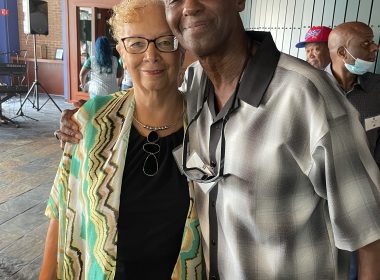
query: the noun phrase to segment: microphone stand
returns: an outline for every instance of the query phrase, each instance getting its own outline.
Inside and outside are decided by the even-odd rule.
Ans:
[[[16,114],[19,115],[22,110],[22,108],[27,100],[29,99],[30,95],[33,95],[33,108],[34,108],[38,111],[40,111],[46,104],[50,99],[60,112],[63,112],[60,108],[43,86],[39,81],[38,78],[38,68],[36,50],[36,35],[32,33],[33,39],[34,61],[34,75],[35,79],[33,83],[27,93],[19,109]],[[38,87],[42,88],[44,93],[47,95],[48,98],[40,107],[40,103],[38,91]]]

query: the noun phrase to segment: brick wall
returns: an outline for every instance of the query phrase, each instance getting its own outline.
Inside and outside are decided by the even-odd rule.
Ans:
[[[49,35],[36,35],[37,46],[42,45],[47,45],[47,59],[55,59],[55,52],[57,48],[63,48],[62,35],[62,18],[61,13],[62,9],[61,4],[61,0],[48,0],[48,15]],[[27,57],[33,57],[33,39],[31,35],[28,36],[24,34],[23,21],[22,0],[17,0],[18,4],[18,22],[19,28],[20,50],[27,50]]]

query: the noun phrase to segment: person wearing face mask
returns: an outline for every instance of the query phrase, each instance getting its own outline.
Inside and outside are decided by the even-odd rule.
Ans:
[[[374,66],[377,52],[380,47],[373,41],[374,37],[372,29],[367,25],[361,22],[346,22],[336,27],[330,34],[328,42],[332,62],[326,69],[334,78],[345,94],[348,99],[360,114],[360,119],[368,138],[371,152],[375,159],[379,168],[380,166],[380,75],[371,72]]]
[[[376,56],[379,46],[373,41],[374,37],[372,29],[367,25],[361,22],[346,22],[336,27],[329,35],[328,44],[330,52],[331,63],[325,70],[331,74],[344,92],[345,96],[358,111],[360,115],[360,121],[365,129],[369,144],[370,150],[379,168],[380,166],[380,75],[370,72],[374,67]],[[357,280],[357,255],[355,251],[352,255],[350,273],[350,280]]]

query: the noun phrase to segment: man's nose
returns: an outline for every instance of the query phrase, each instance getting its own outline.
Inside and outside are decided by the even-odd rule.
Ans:
[[[377,52],[379,49],[379,45],[373,42],[371,46],[371,52]]]
[[[188,16],[193,16],[198,14],[202,9],[202,4],[200,0],[184,0],[183,9],[183,15]]]
[[[307,53],[307,58],[315,58],[315,56],[314,51],[311,51]]]

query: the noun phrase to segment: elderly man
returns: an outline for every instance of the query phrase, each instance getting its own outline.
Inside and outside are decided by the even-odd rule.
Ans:
[[[360,120],[366,132],[371,153],[380,168],[380,75],[369,72],[373,68],[379,46],[373,41],[374,37],[372,29],[367,25],[361,22],[347,22],[337,26],[331,33],[328,42],[330,52],[331,62],[330,66],[326,67],[326,71],[330,73],[344,92],[346,96],[351,103],[358,111],[360,115]],[[351,279],[357,279],[357,267],[356,254],[353,254],[351,269]]]
[[[305,40],[296,44],[296,48],[305,48],[306,52],[306,59],[309,64],[318,69],[324,70],[329,63],[330,63],[330,59],[328,47],[328,38],[331,31],[331,28],[324,26],[314,26],[308,30],[305,36]]]
[[[184,138],[182,165],[184,173],[195,182],[196,194],[195,204],[199,215],[206,266],[209,279],[347,279],[350,251],[359,249],[361,278],[374,280],[380,273],[380,220],[380,174],[366,144],[365,135],[352,107],[324,72],[312,69],[299,60],[278,51],[270,34],[266,32],[245,31],[239,14],[245,7],[245,0],[183,0],[179,1],[165,0],[167,19],[173,32],[183,46],[193,52],[199,60],[188,68],[182,89],[186,90],[189,122]],[[70,124],[60,130],[75,135]],[[66,141],[71,138],[61,132],[57,135]],[[67,123],[67,112],[63,121]]]
[[[325,70],[332,74],[338,84],[344,92],[348,99],[359,112],[361,122],[366,131],[369,142],[371,152],[374,157],[377,164],[380,168],[380,75],[369,72],[373,70],[379,46],[373,41],[374,37],[372,29],[367,25],[361,22],[346,22],[336,27],[331,33],[328,43],[330,51],[331,61],[331,65]]]

